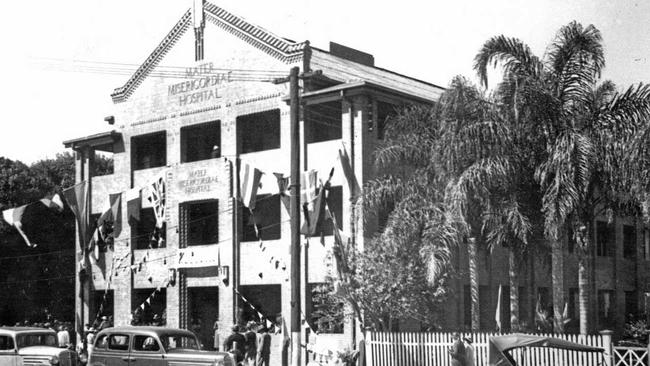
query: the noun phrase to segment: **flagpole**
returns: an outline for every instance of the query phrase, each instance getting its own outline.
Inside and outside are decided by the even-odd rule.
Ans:
[[[290,197],[291,241],[291,314],[290,318],[291,334],[291,361],[292,366],[300,366],[301,362],[301,352],[300,348],[301,340],[300,318],[301,310],[300,289],[301,291],[300,280],[301,256],[300,243],[300,142],[299,117],[299,90],[298,79],[299,67],[293,67],[290,72],[289,79],[290,107],[290,172],[291,176]]]

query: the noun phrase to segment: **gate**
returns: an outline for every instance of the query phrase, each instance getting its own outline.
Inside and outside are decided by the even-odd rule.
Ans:
[[[648,348],[642,347],[631,347],[613,346],[613,366],[650,366],[650,354],[649,350],[650,346]]]

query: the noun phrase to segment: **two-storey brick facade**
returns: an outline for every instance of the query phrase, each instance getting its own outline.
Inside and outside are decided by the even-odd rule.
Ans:
[[[290,314],[289,251],[290,217],[281,203],[274,173],[289,173],[289,108],[287,104],[288,84],[273,82],[287,75],[291,66],[317,73],[301,82],[301,164],[305,170],[316,169],[323,180],[333,166],[338,168],[338,150],[345,145],[358,181],[364,182],[378,175],[372,163],[372,152],[383,137],[383,123],[394,107],[408,103],[430,103],[438,99],[442,88],[374,66],[373,56],[332,43],[329,51],[278,37],[213,4],[196,1],[125,84],[113,91],[114,112],[109,119],[114,131],[64,142],[76,152],[77,181],[89,182],[91,215],[101,215],[111,194],[121,194],[121,229],[112,246],[102,250],[96,263],[91,264],[88,282],[77,278],[77,321],[91,323],[101,306],[114,316],[116,325],[129,324],[136,317],[165,316],[167,326],[198,329],[205,346],[211,346],[213,322],[218,321],[222,338],[228,333],[229,324],[255,315],[245,298],[270,320]],[[595,256],[596,300],[610,303],[617,319],[623,319],[627,308],[642,310],[644,293],[648,290],[648,230],[638,221],[617,221],[613,250],[610,257]],[[378,225],[363,218],[358,209],[353,213],[349,189],[339,168],[332,178],[331,196],[337,221],[360,249]],[[518,268],[522,317],[531,322],[536,299],[551,295],[550,261],[535,257]],[[332,275],[332,236],[325,236],[323,246],[318,238],[303,246],[303,309],[309,312],[310,288]],[[481,295],[483,301],[485,328],[492,327],[498,284],[508,285],[507,253],[498,251],[481,265]],[[264,171],[255,212],[259,238],[248,210],[236,200],[239,188],[239,161]],[[468,321],[467,255],[461,247],[459,261],[461,275],[444,317],[449,327],[463,327]],[[160,176],[166,182],[164,223],[161,237],[152,239],[156,221],[152,206],[141,189]],[[577,283],[576,260],[566,244],[563,264],[567,301],[574,312]],[[93,160],[96,151],[112,152],[115,173],[105,176],[93,176]],[[355,328],[348,324],[344,332],[350,339]],[[634,248],[624,252],[623,241]],[[413,328],[407,321],[401,329]]]
[[[77,281],[78,304],[77,317],[81,323],[91,322],[101,306],[112,309],[116,325],[129,324],[135,317],[165,316],[167,326],[200,329],[204,343],[211,345],[213,323],[218,319],[223,338],[237,319],[250,318],[251,308],[241,300],[245,297],[262,314],[275,322],[280,315],[287,317],[290,309],[289,254],[290,217],[280,201],[275,173],[289,174],[289,129],[288,84],[275,81],[287,75],[291,67],[315,72],[312,78],[301,80],[301,164],[305,170],[316,169],[323,180],[334,166],[331,191],[332,207],[344,232],[354,233],[355,244],[363,246],[366,224],[359,213],[351,220],[350,192],[337,162],[338,150],[345,146],[358,179],[362,182],[374,176],[370,152],[383,136],[383,120],[399,105],[412,102],[429,103],[439,98],[442,88],[374,66],[373,56],[333,43],[328,51],[276,36],[212,4],[196,1],[125,84],[113,91],[114,112],[108,120],[115,125],[114,131],[64,142],[77,153],[77,180],[90,182],[91,221],[105,209],[110,194],[122,194],[121,230],[111,247],[103,248],[96,263],[91,261],[89,281]],[[308,311],[310,289],[333,273],[331,249],[334,237],[325,235],[324,246],[317,237],[303,247],[304,310]],[[237,202],[239,162],[250,164],[263,172],[255,213],[260,238],[255,231],[249,210]],[[150,238],[155,230],[155,215],[143,189],[156,177],[162,177],[166,184],[165,220],[162,230],[164,240]],[[112,153],[115,173],[105,176],[93,176],[93,158],[97,150]],[[141,198],[137,208],[132,204],[136,195]]]

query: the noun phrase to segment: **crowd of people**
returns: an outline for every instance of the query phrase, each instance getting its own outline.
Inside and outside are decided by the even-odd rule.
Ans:
[[[49,318],[48,320],[40,322],[31,322],[27,320],[21,322],[17,322],[13,325],[16,327],[25,327],[40,328],[54,330],[57,334],[57,341],[59,347],[72,347],[74,338],[74,328],[71,322],[64,321],[60,321],[56,319]]]
[[[222,346],[223,351],[234,353],[237,363],[247,366],[269,366],[271,337],[269,333],[269,329],[263,324],[259,324],[253,321],[249,321],[242,329],[239,325],[233,325],[231,329],[231,333],[224,341]],[[218,341],[218,338],[215,338],[215,345]]]

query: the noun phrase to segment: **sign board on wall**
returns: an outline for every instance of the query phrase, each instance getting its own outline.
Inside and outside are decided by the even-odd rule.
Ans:
[[[228,184],[224,177],[220,176],[223,171],[223,167],[221,163],[201,165],[187,168],[189,169],[178,169],[175,178],[176,192],[186,200],[191,200],[212,199],[217,198],[217,194],[220,184]]]

